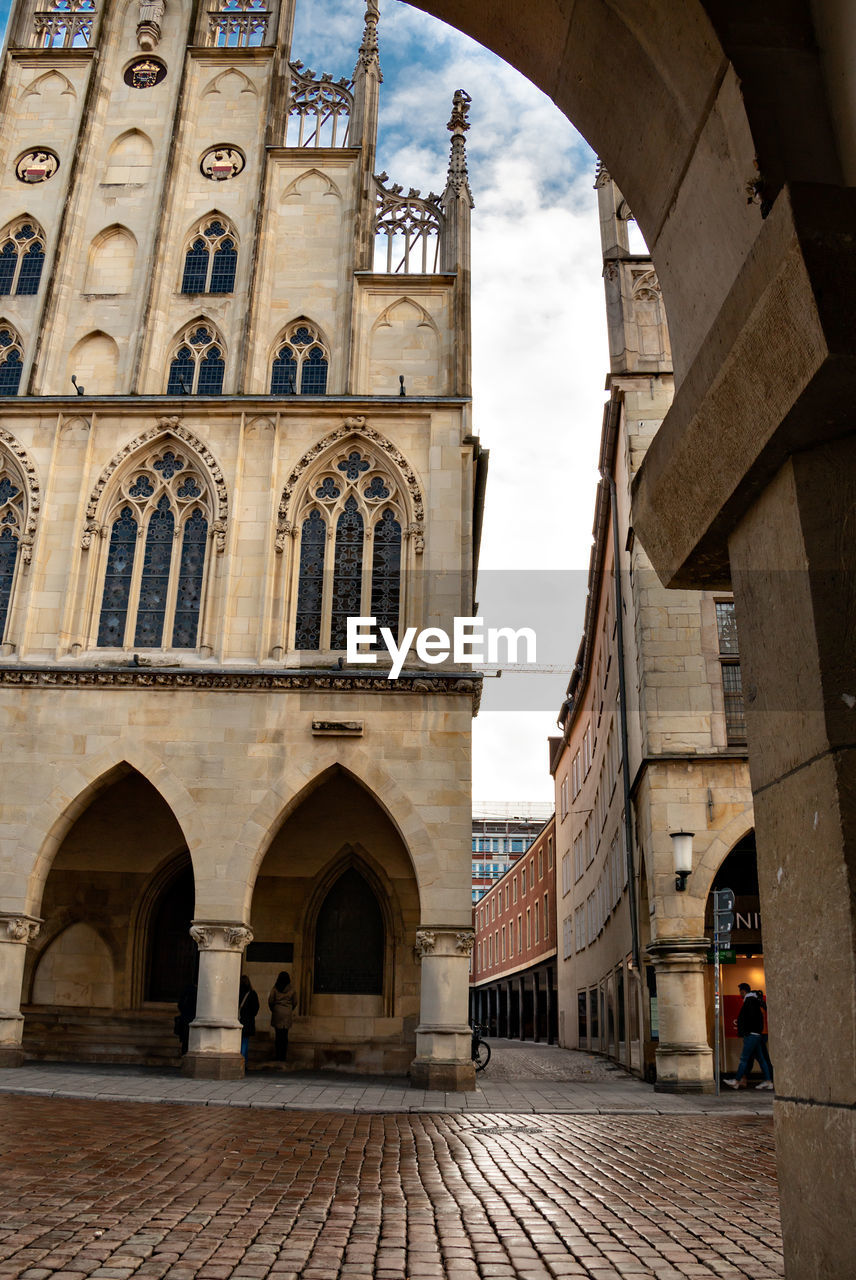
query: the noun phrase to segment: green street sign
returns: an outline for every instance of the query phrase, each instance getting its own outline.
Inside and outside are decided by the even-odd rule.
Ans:
[[[736,954],[734,949],[721,949],[719,953],[720,964],[736,964]],[[714,951],[710,950],[707,954],[707,963],[711,964],[715,963]]]

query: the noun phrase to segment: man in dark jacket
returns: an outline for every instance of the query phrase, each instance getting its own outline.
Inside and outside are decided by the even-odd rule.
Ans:
[[[747,983],[741,983],[738,988],[743,998],[743,1002],[737,1020],[737,1031],[743,1042],[742,1053],[735,1078],[724,1080],[725,1084],[734,1089],[739,1088],[746,1075],[753,1058],[757,1057],[765,1078],[757,1088],[770,1090],[774,1089],[768,1058],[762,1051],[764,1020],[763,1010],[758,996]]]

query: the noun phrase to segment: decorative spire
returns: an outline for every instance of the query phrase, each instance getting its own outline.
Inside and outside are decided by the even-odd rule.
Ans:
[[[471,97],[464,90],[460,89],[454,93],[451,117],[447,127],[452,135],[450,157],[447,182],[447,189],[459,193],[465,189],[472,207],[473,202],[468,180],[465,135],[470,126],[467,116],[471,102]]]
[[[594,189],[598,189],[602,187],[612,179],[602,159],[598,156],[595,176]]]
[[[366,0],[365,23],[363,37],[359,51],[357,67],[361,66],[367,70],[372,67],[376,69],[379,80],[382,80],[379,64],[379,51],[377,29],[379,18],[379,11],[378,0]]]

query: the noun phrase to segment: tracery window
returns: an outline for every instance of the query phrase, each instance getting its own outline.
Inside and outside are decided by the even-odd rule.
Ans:
[[[110,533],[97,640],[98,647],[154,647],[195,648],[198,643],[210,509],[208,487],[190,452],[171,445],[161,447],[126,474],[113,503],[108,523]]]
[[[45,236],[36,222],[24,219],[6,228],[0,236],[0,295],[34,295],[38,292],[45,256]]]
[[[183,395],[212,395],[221,393],[225,368],[222,346],[212,326],[194,321],[183,334],[171,362],[166,394]]]
[[[289,99],[286,146],[299,148],[320,147],[347,147],[349,142],[350,121],[354,104],[351,82],[344,77],[335,82],[330,75],[323,73],[319,75],[303,66],[302,62],[296,61],[289,64],[291,73],[291,94]]]
[[[181,287],[182,294],[209,293],[220,294],[233,292],[234,288],[237,260],[237,240],[231,228],[217,217],[202,222],[186,252]]]
[[[0,324],[0,396],[14,396],[18,394],[22,370],[23,358],[22,346],[17,334],[7,325]]]
[[[316,328],[307,322],[301,320],[287,330],[284,339],[279,342],[272,365],[270,394],[280,395],[297,394],[316,394],[321,395],[326,393],[329,358],[328,352]]]
[[[264,44],[270,20],[272,16],[271,7],[262,0],[223,0],[225,1],[209,10],[208,45],[221,48],[256,47]]]
[[[359,442],[352,442],[331,457],[330,463],[308,485],[300,518],[294,644],[297,650],[346,649],[347,619],[352,616],[375,616],[377,632],[383,625],[398,636],[402,604],[404,497],[390,467]]]
[[[53,0],[52,4],[33,15],[32,45],[41,48],[84,48],[90,46],[96,6],[93,0]]]
[[[389,180],[385,173],[377,176],[377,203],[375,221],[375,271],[393,274],[425,274],[438,272],[440,263],[440,240],[445,224],[439,197],[433,192],[423,198],[418,189],[410,189],[406,194],[400,184],[384,185]]]
[[[4,637],[15,576],[21,537],[25,527],[25,504],[23,486],[19,476],[0,452],[0,642]]]

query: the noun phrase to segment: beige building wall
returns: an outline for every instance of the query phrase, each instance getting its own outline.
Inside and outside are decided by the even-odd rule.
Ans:
[[[400,679],[389,682],[385,650],[348,665],[335,619],[385,608],[391,627],[452,626],[452,614],[471,611],[480,449],[473,441],[468,379],[469,190],[465,166],[466,95],[455,97],[447,193],[425,200],[374,181],[379,76],[376,15],[370,10],[352,82],[313,78],[288,61],[292,5],[274,6],[259,44],[218,45],[217,11],[167,8],[161,24],[139,24],[139,6],[107,1],[71,50],[60,11],[52,47],[38,49],[33,7],[17,7],[1,85],[0,227],[31,219],[46,255],[36,293],[3,297],[0,312],[24,355],[19,394],[6,400],[0,454],[8,596],[0,639],[0,715],[11,751],[0,798],[0,1061],[31,1053],[145,1061],[174,1051],[169,965],[197,980],[198,1002],[184,1069],[209,1076],[242,1072],[236,990],[243,965],[262,997],[257,1054],[270,1054],[264,997],[280,969],[291,969],[299,999],[290,1055],[295,1063],[401,1073],[440,1088],[471,1082],[466,994],[470,948],[470,725],[479,690],[472,673],[408,658]],[[377,905],[384,946],[379,990],[317,990],[316,929],[339,878],[354,873]],[[374,269],[374,239],[381,208],[402,226],[430,223],[440,241],[434,269],[385,274]],[[215,220],[238,253],[234,281],[218,293],[210,273],[184,293],[186,253]],[[299,324],[309,330],[327,379],[270,395],[272,363],[288,338],[295,363],[309,357],[293,334]],[[317,93],[335,97],[343,130],[315,147],[310,132]],[[222,386],[195,395],[199,358],[213,345],[223,364]],[[191,352],[185,392],[165,395],[178,348]],[[36,158],[15,173],[19,156],[42,147],[53,157],[34,182]],[[363,526],[340,559],[339,532],[357,512]],[[306,125],[306,145],[294,145],[286,122]]]

